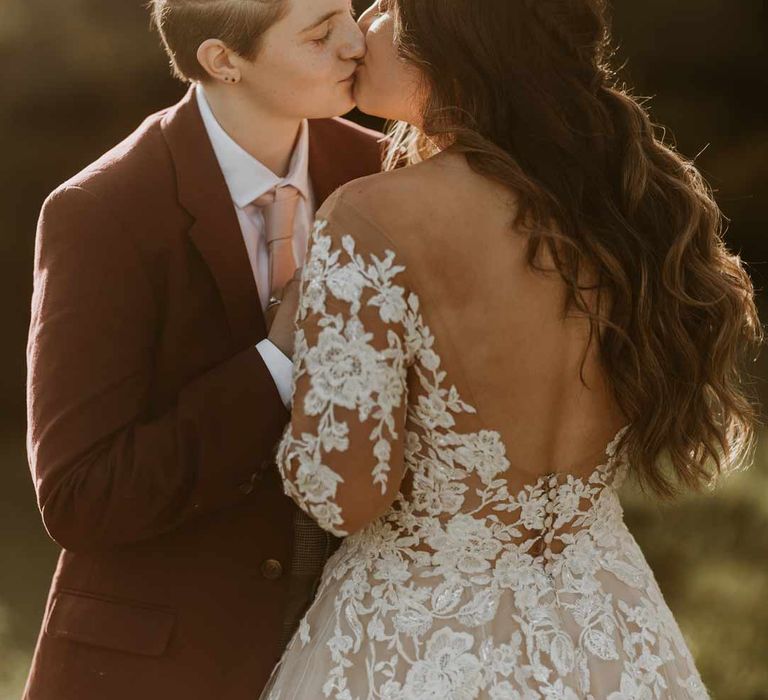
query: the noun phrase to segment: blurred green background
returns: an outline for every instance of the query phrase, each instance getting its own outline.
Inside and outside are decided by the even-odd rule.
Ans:
[[[47,193],[134,129],[145,115],[177,101],[185,89],[171,78],[141,0],[0,0],[0,260],[0,308],[4,330],[0,351],[0,473],[0,700],[20,698],[57,553],[39,521],[25,455],[24,396],[25,357],[35,224],[40,205]],[[763,0],[624,0],[614,3],[615,33],[626,75],[640,95],[652,95],[652,112],[684,154],[694,157],[715,189],[721,206],[732,221],[728,235],[731,246],[741,251],[762,294],[768,257],[766,193],[768,189],[768,48],[768,4]],[[729,479],[715,494],[687,498],[671,506],[660,506],[631,491],[626,495],[628,521],[646,553],[714,696],[723,700],[768,700],[768,433],[762,433],[753,467]],[[754,366],[754,385],[765,400],[768,368],[763,357]]]

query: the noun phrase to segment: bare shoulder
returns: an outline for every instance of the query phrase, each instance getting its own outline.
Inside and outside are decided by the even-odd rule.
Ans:
[[[434,247],[447,250],[461,249],[462,244],[472,245],[471,232],[479,230],[507,231],[512,220],[513,202],[509,191],[472,170],[463,155],[444,152],[419,164],[389,172],[379,173],[352,181],[337,190],[317,215],[332,222],[331,231],[354,231],[355,236],[371,243],[387,241],[390,248],[405,260],[414,261],[431,258]],[[445,247],[447,237],[453,241],[451,246]]]
[[[471,177],[465,160],[459,157],[440,154],[421,163],[391,171],[378,173],[349,182],[337,191],[338,202],[342,202],[358,210],[386,230],[397,230],[401,225],[413,223],[442,207],[455,191],[455,179]]]

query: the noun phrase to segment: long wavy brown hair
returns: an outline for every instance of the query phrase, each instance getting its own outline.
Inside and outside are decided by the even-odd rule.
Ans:
[[[518,200],[515,228],[528,235],[528,264],[539,270],[540,251],[548,252],[569,291],[564,313],[575,310],[591,320],[590,344],[598,340],[601,359],[618,404],[631,424],[622,445],[641,483],[662,496],[709,485],[719,475],[748,462],[758,419],[745,362],[754,358],[763,338],[751,281],[739,257],[725,248],[723,218],[710,190],[695,166],[666,144],[644,108],[618,80],[613,68],[607,9],[603,0],[382,0],[394,11],[399,55],[418,68],[423,78],[423,122],[418,130],[401,123],[394,125],[387,167],[420,159],[436,147],[463,152],[473,170],[512,189]],[[588,269],[593,286],[583,285],[584,269]]]

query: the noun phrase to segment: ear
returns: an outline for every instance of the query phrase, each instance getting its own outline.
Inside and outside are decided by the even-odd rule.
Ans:
[[[219,39],[206,39],[199,47],[197,51],[197,59],[211,80],[232,84],[240,81],[240,71],[233,60],[236,58],[234,52],[230,49]]]

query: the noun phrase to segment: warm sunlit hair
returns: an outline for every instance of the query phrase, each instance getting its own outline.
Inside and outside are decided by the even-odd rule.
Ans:
[[[209,78],[197,59],[197,50],[206,39],[219,39],[239,55],[249,60],[255,59],[259,49],[259,40],[268,29],[281,19],[287,8],[287,0],[151,0],[149,4],[154,24],[158,29],[175,75],[183,81],[203,81]]]
[[[511,188],[520,203],[515,227],[528,233],[528,264],[539,270],[542,250],[549,252],[569,292],[564,312],[585,314],[591,321],[590,343],[597,339],[604,368],[616,398],[631,426],[624,439],[628,459],[643,485],[667,497],[683,486],[697,489],[712,482],[715,476],[744,464],[750,456],[757,416],[743,362],[753,358],[763,338],[750,279],[738,256],[728,252],[723,239],[723,218],[706,183],[692,163],[665,145],[645,110],[617,80],[610,66],[610,40],[603,0],[388,0],[395,15],[400,56],[420,69],[424,79],[425,111],[421,132],[396,124],[387,166],[420,159],[434,143],[462,151],[475,171]],[[596,284],[584,287],[585,273]]]

